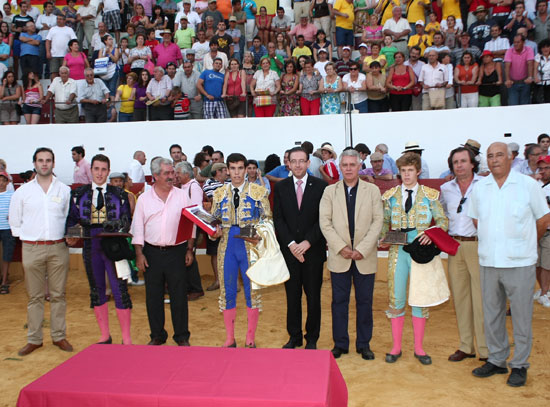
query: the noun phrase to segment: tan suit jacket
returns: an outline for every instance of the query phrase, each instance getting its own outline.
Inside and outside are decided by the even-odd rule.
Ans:
[[[352,260],[344,258],[339,252],[347,246],[362,253],[363,259],[355,262],[360,274],[371,274],[377,272],[377,244],[383,222],[383,210],[381,197],[379,189],[375,185],[359,180],[355,209],[355,221],[354,242],[352,246],[349,230],[345,188],[344,182],[340,181],[326,188],[320,204],[320,228],[327,241],[329,251],[327,267],[332,272],[346,272],[350,269]]]

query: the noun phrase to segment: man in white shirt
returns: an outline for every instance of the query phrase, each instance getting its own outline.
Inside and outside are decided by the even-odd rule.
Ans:
[[[119,4],[118,0],[102,0],[98,9],[98,11],[103,11],[103,20],[109,32],[115,32],[116,43],[120,43],[120,31],[122,27],[122,22]]]
[[[54,95],[55,107],[55,122],[59,124],[64,123],[78,123],[79,119],[79,114],[77,105],[75,103],[77,92],[77,88],[76,81],[68,77],[70,72],[68,67],[63,66],[59,68],[59,77],[55,77],[49,87],[46,96],[46,102],[50,100]]]
[[[478,230],[479,246],[478,245],[486,339],[489,352],[488,362],[472,371],[474,376],[483,378],[498,374],[508,374],[507,362],[510,352],[506,322],[506,301],[510,300],[514,342],[514,355],[509,364],[512,369],[507,384],[513,387],[523,386],[527,378],[528,361],[532,346],[532,322],[533,306],[532,291],[535,284],[535,267],[537,260],[537,243],[546,231],[550,220],[549,209],[543,192],[536,181],[515,171],[511,171],[513,156],[505,143],[497,142],[490,145],[487,151],[487,159],[491,174],[478,182],[470,197],[470,205],[467,213],[473,220]]]
[[[214,69],[213,65],[214,59],[218,58],[222,60],[222,66],[219,72],[225,75],[225,71],[228,67],[228,60],[227,55],[223,52],[218,50],[218,42],[210,40],[210,52],[203,57],[203,70],[210,70]]]
[[[92,42],[92,38],[94,34],[95,26],[95,22],[97,14],[97,8],[90,4],[90,0],[84,0],[82,5],[78,8],[77,13],[77,18],[80,23],[77,32],[78,39],[83,49],[90,49]],[[84,39],[87,39],[84,47]]]
[[[479,165],[473,152],[465,147],[460,147],[451,151],[449,160],[450,169],[456,178],[441,186],[440,200],[446,215],[449,220],[449,228],[448,233],[461,244],[455,256],[449,256],[449,281],[455,308],[460,341],[460,345],[457,351],[449,357],[449,361],[456,362],[475,357],[475,351],[474,338],[477,346],[480,359],[486,360],[488,356],[488,350],[486,345],[483,320],[483,311],[479,270],[477,231],[471,218],[467,216],[470,196],[475,185],[481,178],[476,174]]]
[[[53,344],[65,351],[71,352],[73,348],[66,339],[66,327],[65,316],[66,312],[65,289],[69,264],[69,252],[65,242],[65,222],[69,207],[70,188],[53,177],[54,154],[51,149],[42,147],[36,150],[33,156],[33,161],[36,172],[35,179],[21,186],[14,194],[10,205],[9,222],[13,236],[19,237],[22,242],[22,260],[25,271],[25,284],[29,298],[27,309],[28,337],[26,345],[17,353],[23,357],[42,347],[43,342],[42,326],[44,321],[44,311],[46,276],[50,294],[50,328]]]
[[[183,0],[183,10],[177,13],[175,20],[175,26],[174,31],[178,30],[180,20],[184,15],[187,16],[188,26],[196,32],[199,26],[202,22],[200,17],[197,12],[191,10],[191,4],[190,0]]]
[[[65,16],[60,15],[56,17],[57,19],[57,26],[51,27],[46,38],[46,57],[50,62],[51,81],[52,80],[59,76],[59,69],[62,65],[66,54],[68,51],[68,42],[72,39],[76,39],[76,35],[72,28],[65,25]]]
[[[57,22],[57,17],[53,13],[54,5],[48,1],[44,3],[44,14],[39,15],[37,19],[35,24],[37,29],[41,31],[38,32],[42,39],[40,43],[40,65],[46,64],[46,68],[44,77],[50,77],[50,71],[46,57],[46,39],[49,32],[52,27],[56,26]],[[42,68],[41,70],[40,75],[42,72]]]
[[[192,48],[195,52],[195,60],[202,64],[205,55],[209,53],[210,51],[209,43],[206,39],[205,31],[200,29],[197,33],[197,41],[193,44]]]
[[[448,82],[449,81],[448,72],[445,66],[438,62],[438,53],[434,50],[428,51],[428,63],[423,66],[417,82],[421,83],[423,88],[422,93],[422,110],[430,110],[441,109],[445,107],[445,103],[443,99],[443,106],[435,104],[429,94],[430,91],[444,89]],[[444,92],[442,98],[445,98]]]
[[[491,39],[485,43],[484,50],[492,51],[495,62],[502,62],[506,52],[510,47],[510,43],[507,37],[500,37],[502,31],[499,25],[493,25],[490,30]]]
[[[406,18],[402,18],[402,10],[400,6],[395,6],[392,10],[392,18],[386,21],[383,27],[383,31],[384,35],[391,35],[392,37],[394,46],[400,51],[403,52],[407,58],[409,54],[408,47],[408,36],[411,31],[410,26]]]
[[[128,174],[134,183],[145,183],[145,176],[144,171],[142,166],[146,164],[146,156],[144,152],[139,150],[134,153],[132,162],[131,162],[128,170]]]

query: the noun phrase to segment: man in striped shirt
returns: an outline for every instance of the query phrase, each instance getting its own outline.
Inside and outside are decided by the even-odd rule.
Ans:
[[[15,246],[15,239],[12,235],[8,220],[9,207],[13,193],[13,191],[8,191],[7,189],[9,182],[9,175],[3,171],[0,174],[0,239],[2,243],[3,252],[1,269],[2,279],[0,289],[0,294],[9,294],[8,275],[9,265],[11,263]]]

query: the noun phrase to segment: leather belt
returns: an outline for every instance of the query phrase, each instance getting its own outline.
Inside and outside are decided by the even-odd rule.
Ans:
[[[416,230],[416,228],[403,228],[399,230],[402,232],[406,232],[404,233],[410,232],[414,230]]]
[[[467,237],[465,236],[450,236],[456,240],[461,241],[478,241],[478,237],[476,236]]]
[[[165,251],[178,247],[182,246],[180,245],[176,245],[158,246],[154,245],[147,243],[145,244],[151,247],[161,251]]]
[[[30,241],[22,240],[22,244],[23,243],[31,245],[53,245],[65,242],[65,239],[59,239],[57,240],[50,240],[34,241]]]

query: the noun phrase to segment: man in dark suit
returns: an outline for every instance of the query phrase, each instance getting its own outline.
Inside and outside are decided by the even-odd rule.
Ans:
[[[316,349],[316,344],[320,334],[321,316],[321,290],[323,271],[323,264],[326,259],[326,243],[319,226],[319,204],[327,183],[306,173],[310,163],[308,153],[300,147],[295,147],[289,151],[289,162],[292,176],[285,179],[275,184],[274,195],[274,223],[281,249],[290,273],[290,278],[285,284],[287,300],[287,330],[291,338],[282,348],[293,348],[302,346],[302,315],[301,302],[303,286],[307,299],[306,342],[306,349]]]

